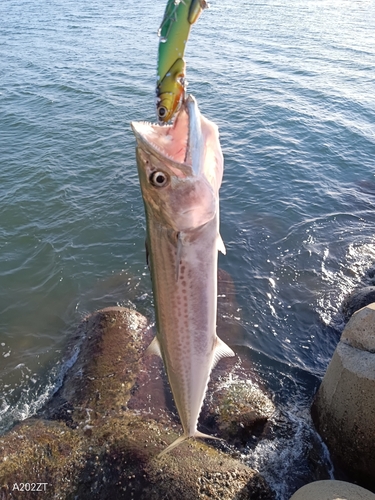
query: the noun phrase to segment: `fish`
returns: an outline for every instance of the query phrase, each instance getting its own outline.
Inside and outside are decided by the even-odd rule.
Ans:
[[[187,95],[172,125],[151,124],[146,122],[132,122],[131,126],[136,138],[137,145],[136,152],[139,180],[145,209],[147,234],[146,241],[155,308],[156,326],[156,335],[147,350],[147,354],[156,354],[162,357],[174,400],[183,429],[183,434],[158,455],[162,456],[189,438],[202,438],[219,439],[198,431],[197,425],[212,369],[221,358],[234,356],[234,351],[216,335],[217,307],[217,279],[218,249],[225,254],[225,248],[219,232],[219,194],[223,173],[223,157],[219,140],[218,126],[200,113],[196,99],[191,95]]]

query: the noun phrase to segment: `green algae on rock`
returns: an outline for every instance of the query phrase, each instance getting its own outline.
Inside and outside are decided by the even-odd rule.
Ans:
[[[14,485],[26,482],[46,483],[47,498],[66,499],[136,499],[153,500],[178,498],[182,500],[228,498],[262,500],[271,500],[274,495],[260,474],[224,453],[202,441],[191,440],[161,459],[155,457],[167,444],[178,436],[179,425],[167,409],[157,419],[158,409],[152,414],[129,405],[131,399],[138,390],[137,381],[152,362],[152,358],[142,356],[151,336],[146,319],[134,310],[116,307],[102,310],[85,319],[79,328],[79,335],[83,337],[80,354],[75,364],[66,375],[63,385],[37,417],[21,422],[0,439],[0,499],[26,498],[32,500],[40,497],[40,492],[29,491],[26,496],[13,489]],[[158,373],[159,385],[153,388],[163,391],[165,386]]]

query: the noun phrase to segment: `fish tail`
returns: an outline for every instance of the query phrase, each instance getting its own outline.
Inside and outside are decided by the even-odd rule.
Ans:
[[[222,439],[211,435],[205,434],[197,430],[196,430],[194,434],[195,435],[189,436],[188,434],[184,434],[179,437],[160,453],[158,454],[157,458],[159,458],[164,455],[171,451],[173,449],[178,446],[184,441],[190,438],[196,438],[209,439],[222,440]]]
[[[211,439],[223,441],[223,439],[221,438],[206,434],[203,433],[197,430],[195,432],[193,437],[196,438],[207,439]]]
[[[189,435],[185,434],[184,434],[179,437],[160,453],[158,454],[157,458],[159,458],[166,454],[179,445],[184,441],[189,438]]]

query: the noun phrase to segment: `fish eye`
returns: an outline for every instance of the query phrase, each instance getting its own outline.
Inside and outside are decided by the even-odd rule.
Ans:
[[[164,118],[167,114],[167,110],[164,106],[160,106],[158,109],[158,114],[160,118]]]
[[[152,185],[156,187],[164,187],[168,184],[169,180],[169,176],[165,173],[161,171],[155,171],[150,175],[149,180]]]

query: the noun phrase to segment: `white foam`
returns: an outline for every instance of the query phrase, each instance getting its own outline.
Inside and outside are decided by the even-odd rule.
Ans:
[[[343,263],[341,263],[339,271],[332,272],[327,261],[328,254],[324,253],[321,266],[322,276],[328,285],[326,294],[318,300],[317,306],[317,310],[323,322],[327,325],[331,325],[341,331],[344,326],[344,318],[341,312],[341,306],[345,297],[351,293],[363,280],[369,267],[375,260],[375,243],[368,243],[358,244],[353,243],[348,246]]]
[[[62,385],[66,373],[73,365],[76,361],[79,353],[79,347],[75,345],[68,359],[51,370],[45,384],[41,387],[35,389],[35,379],[29,378],[28,383],[22,390],[20,397],[15,405],[11,405],[6,399],[6,394],[0,408],[0,435],[4,433],[12,427],[15,422],[24,420],[31,417],[37,413],[57,391]],[[30,371],[25,365],[21,364],[15,368],[24,368]],[[11,389],[10,394],[14,391]]]
[[[243,458],[246,464],[260,473],[275,492],[277,500],[288,500],[296,489],[306,483],[317,479],[316,472],[310,466],[310,460],[309,456],[314,448],[319,450],[319,467],[326,470],[326,478],[333,479],[333,468],[328,450],[313,428],[308,408],[297,413],[295,408],[284,412],[278,412],[270,419],[271,429],[271,437],[267,439],[261,439],[255,448],[249,449]]]

